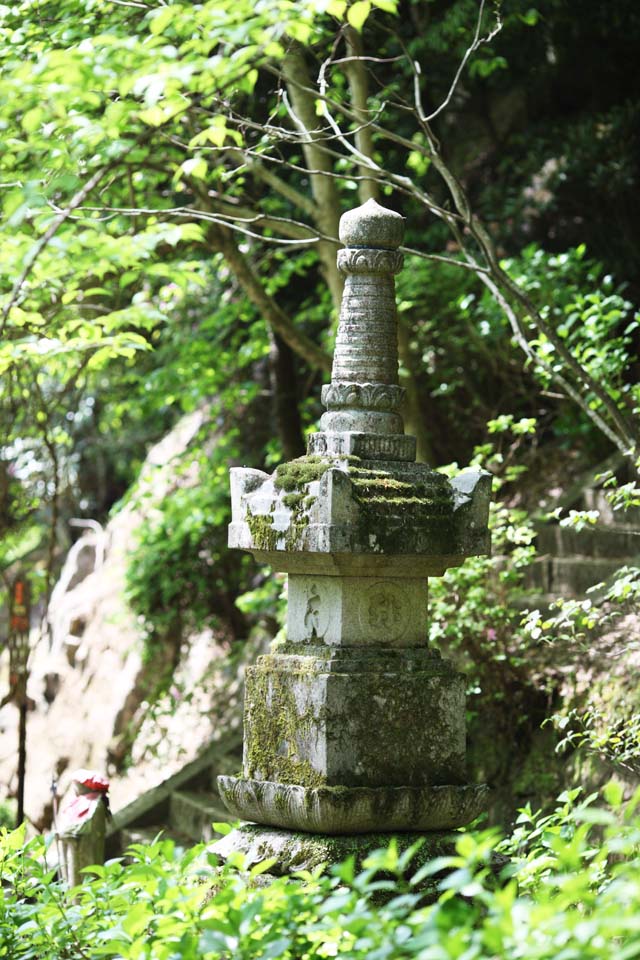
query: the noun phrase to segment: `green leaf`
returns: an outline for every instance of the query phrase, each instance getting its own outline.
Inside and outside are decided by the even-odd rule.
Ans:
[[[212,825],[214,831],[222,836],[228,835],[233,829],[233,825],[226,822],[213,822]]]
[[[26,112],[23,116],[22,123],[23,128],[26,132],[31,133],[38,129],[40,126],[44,117],[44,110],[40,107],[34,107]]]
[[[205,179],[207,172],[207,163],[205,159],[201,157],[195,157],[187,160],[182,163],[180,169],[186,175],[196,179]]]
[[[621,805],[624,795],[624,789],[622,784],[619,781],[611,779],[603,788],[603,794],[607,803],[615,809]]]
[[[174,4],[153,11],[150,15],[151,20],[150,25],[150,30],[153,35],[161,34],[174,18],[176,14],[181,12],[182,8],[178,5]]]
[[[369,15],[371,8],[371,4],[370,0],[357,0],[347,11],[347,19],[349,23],[355,30],[360,31]]]
[[[122,927],[125,932],[131,936],[134,937],[144,931],[153,917],[153,911],[148,903],[144,902],[138,902],[132,907],[122,921]]]

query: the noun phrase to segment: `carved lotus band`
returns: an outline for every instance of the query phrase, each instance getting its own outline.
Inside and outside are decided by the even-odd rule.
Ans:
[[[340,271],[346,274],[395,274],[401,270],[403,262],[403,254],[398,251],[385,250],[369,248],[348,248],[338,251],[337,264]]]
[[[400,408],[405,392],[404,388],[394,385],[374,383],[362,383],[337,381],[323,386],[322,391],[322,402],[328,410],[347,408],[395,412]]]

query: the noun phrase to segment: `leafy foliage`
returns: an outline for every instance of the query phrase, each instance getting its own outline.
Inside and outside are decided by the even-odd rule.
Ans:
[[[638,796],[625,804],[618,783],[612,782],[604,789],[608,803],[597,808],[592,796],[581,802],[578,789],[560,796],[557,811],[544,815],[523,809],[514,833],[502,843],[493,831],[457,834],[454,853],[412,871],[409,853],[400,855],[395,844],[371,854],[358,875],[350,860],[329,870],[260,881],[273,862],[267,860],[247,869],[240,854],[222,868],[204,845],[182,852],[169,839],[130,847],[127,859],[89,868],[82,886],[66,891],[48,865],[43,838],[25,843],[24,830],[1,836],[0,869],[3,880],[1,955],[16,960],[69,960],[110,957],[128,960],[213,960],[217,958],[296,958],[343,956],[351,958],[445,960],[473,955],[479,959],[522,957],[541,960],[635,957],[640,950],[636,920],[640,883]],[[436,901],[425,906],[420,884],[436,882]],[[495,851],[507,852],[511,861],[501,869],[495,865]]]
[[[508,696],[510,682],[521,682],[530,638],[519,628],[520,616],[516,600],[527,595],[524,573],[535,557],[535,527],[526,510],[509,505],[505,498],[506,485],[519,477],[525,466],[512,462],[516,452],[536,430],[535,419],[516,420],[512,415],[504,415],[489,422],[489,430],[499,438],[476,449],[474,464],[491,470],[493,474],[494,496],[490,511],[490,527],[492,539],[492,555],[469,558],[462,566],[448,570],[444,577],[431,579],[430,588],[430,640],[450,656],[454,656],[468,670],[470,687],[475,695],[485,690],[501,700]],[[447,470],[457,473],[457,463]]]

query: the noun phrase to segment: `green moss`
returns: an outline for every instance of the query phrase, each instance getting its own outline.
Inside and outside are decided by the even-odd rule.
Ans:
[[[428,508],[429,515],[449,513],[452,505],[452,494],[450,486],[444,478],[441,479],[436,475],[427,482],[415,482],[398,479],[381,471],[350,470],[350,476],[356,501],[365,509],[372,505],[378,515],[387,504],[391,509],[406,506],[419,506],[423,509]]]
[[[309,787],[323,785],[327,779],[314,768],[309,760],[301,755],[300,746],[324,720],[323,710],[314,711],[310,706],[301,712],[297,704],[291,676],[274,669],[273,659],[268,655],[261,659],[260,665],[247,671],[245,734],[245,775],[251,778],[296,784]],[[309,674],[309,683],[313,683],[312,672],[301,668],[299,674]]]
[[[275,530],[272,525],[272,515],[256,514],[251,514],[249,511],[246,518],[253,542],[258,549],[266,551],[276,551],[278,541],[281,536],[280,532]]]
[[[274,552],[280,550],[290,551],[302,548],[304,534],[309,522],[309,517],[304,511],[301,501],[297,501],[293,511],[293,515],[290,523],[286,530],[282,531],[276,530],[273,526],[273,514],[255,514],[247,513],[246,520],[256,549],[267,552]],[[283,540],[285,542],[279,546]]]
[[[382,475],[361,477],[359,470],[355,475],[351,476],[351,482],[356,491],[362,491],[368,494],[373,492],[377,492],[381,495],[388,494],[399,496],[404,493],[408,497],[415,489],[415,485],[406,481],[397,480],[391,477]]]
[[[303,505],[304,500],[309,498],[305,498],[304,492],[294,492],[283,495],[283,504],[290,509],[295,510]]]
[[[276,470],[274,481],[276,489],[288,492],[299,491],[301,487],[320,479],[334,463],[331,459],[327,459],[317,455],[309,455],[280,465]]]
[[[300,492],[301,488],[312,482],[319,480],[330,468],[348,464],[355,467],[360,463],[360,458],[350,455],[329,457],[317,455],[308,455],[280,465],[275,469],[274,484],[277,490],[283,490],[288,493]]]

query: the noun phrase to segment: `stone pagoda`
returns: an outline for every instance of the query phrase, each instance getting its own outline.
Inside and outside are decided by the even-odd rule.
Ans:
[[[472,556],[488,553],[489,474],[471,469],[452,480],[415,461],[416,438],[405,434],[401,412],[403,389],[399,386],[394,276],[402,266],[403,217],[371,200],[341,218],[338,264],[346,279],[330,384],[323,386],[320,431],[310,435],[307,456],[280,466],[272,476],[253,469],[231,469],[232,521],[229,530],[229,547],[250,551],[258,561],[288,574],[287,636],[246,672],[243,774],[218,778],[220,793],[231,815],[261,827],[243,827],[222,840],[220,853],[243,848],[242,835],[279,836],[278,850],[290,831],[328,836],[441,831],[467,824],[484,809],[487,787],[467,784],[465,764],[465,680],[427,642],[427,581]],[[274,843],[262,845],[264,855],[273,855]]]

